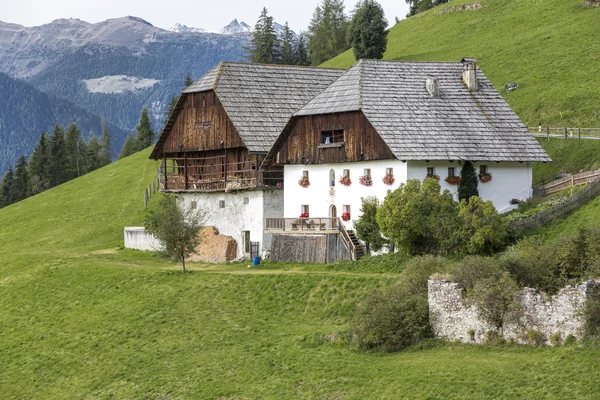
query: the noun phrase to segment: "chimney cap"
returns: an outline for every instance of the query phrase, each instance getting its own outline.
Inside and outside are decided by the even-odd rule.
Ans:
[[[476,59],[474,58],[464,57],[466,58],[462,58],[461,62],[464,63],[476,63]]]

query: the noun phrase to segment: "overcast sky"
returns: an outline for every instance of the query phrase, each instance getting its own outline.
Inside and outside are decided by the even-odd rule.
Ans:
[[[279,0],[113,0],[92,1],[88,0],[0,0],[0,20],[28,26],[42,25],[58,18],[77,18],[90,22],[98,22],[106,19],[131,15],[141,17],[156,26],[167,29],[177,22],[189,26],[202,28],[212,31],[217,31],[235,18],[254,26],[263,6],[267,8],[276,21],[282,23],[289,21],[290,26],[294,31],[306,30],[313,12],[320,0],[283,1]],[[393,25],[396,16],[402,19],[407,12],[408,7],[404,0],[378,0],[384,9],[389,24]],[[347,13],[354,8],[356,0],[345,0]]]

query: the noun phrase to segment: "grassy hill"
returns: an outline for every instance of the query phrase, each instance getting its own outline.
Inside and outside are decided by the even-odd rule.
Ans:
[[[313,266],[274,265],[248,270],[244,264],[195,266],[192,273],[182,275],[171,262],[145,252],[121,250],[123,227],[143,222],[142,192],[155,175],[156,162],[147,161],[147,150],[34,197],[0,210],[0,389],[2,399],[98,398],[139,399],[254,398],[511,398],[518,397],[593,398],[597,395],[596,383],[600,374],[600,348],[570,346],[553,349],[540,349],[518,346],[494,347],[431,343],[418,349],[396,354],[367,353],[341,343],[356,304],[375,288],[395,281],[399,274]]]
[[[533,185],[541,184],[542,181],[547,182],[554,180],[557,175],[561,172],[576,173],[583,171],[595,170],[600,168],[600,140],[582,140],[546,139],[540,138],[538,141],[548,154],[552,158],[553,162],[547,163],[535,163],[533,166]]]
[[[600,17],[600,7],[585,8],[583,0],[456,0],[400,22],[390,29],[385,59],[394,59],[433,61],[458,61],[464,57],[476,57],[479,66],[499,91],[508,82],[517,82],[521,87],[509,93],[502,93],[504,97],[525,123],[530,126],[539,125],[600,127],[600,75],[597,70],[600,63],[600,41],[598,37],[598,21]],[[351,50],[323,64],[329,67],[350,67],[355,61]],[[476,10],[439,13],[455,9],[460,5],[478,3],[483,6]]]

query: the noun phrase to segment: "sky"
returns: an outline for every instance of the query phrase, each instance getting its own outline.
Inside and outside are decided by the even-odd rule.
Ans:
[[[274,20],[282,24],[287,21],[294,31],[306,30],[313,12],[320,0],[281,1],[277,0],[117,0],[0,0],[0,20],[27,26],[38,26],[59,18],[76,18],[95,23],[106,19],[132,15],[142,18],[155,26],[166,29],[178,23],[192,27],[197,27],[212,31],[218,31],[234,18],[253,26],[258,18],[263,7],[267,7]],[[408,8],[404,0],[378,0],[384,9],[389,24],[393,25],[396,16],[401,19],[406,15]],[[345,0],[347,14],[353,9],[358,0]]]

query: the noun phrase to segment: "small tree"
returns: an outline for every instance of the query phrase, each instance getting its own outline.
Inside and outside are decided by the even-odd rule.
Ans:
[[[361,198],[362,205],[361,208],[362,214],[357,221],[355,221],[354,225],[357,234],[360,239],[366,242],[368,253],[371,249],[377,251],[387,242],[381,234],[380,228],[376,218],[378,208],[380,207],[378,199],[374,197]]]
[[[461,180],[458,185],[458,195],[460,200],[468,199],[473,196],[479,196],[478,187],[478,177],[476,173],[475,169],[471,161],[466,161],[463,166],[461,172]]]
[[[283,28],[283,31],[281,39],[281,63],[285,65],[293,65],[295,60],[294,59],[294,48],[293,43],[294,39],[293,36],[292,31],[289,27],[288,22],[286,22]]]
[[[473,196],[468,199],[461,201],[458,208],[457,221],[457,228],[454,232],[456,236],[456,242],[464,254],[481,254],[490,255],[506,246],[509,237],[508,230],[506,223],[496,210],[491,201],[484,202],[479,196]]]
[[[177,206],[176,196],[166,195],[161,198],[159,202],[156,210],[152,211],[146,219],[145,224],[146,229],[153,234],[157,239],[163,243],[165,249],[165,253],[174,260],[182,262],[182,269],[185,273],[185,259],[195,252],[195,250],[199,243],[198,233],[202,226],[202,216],[197,212],[190,209],[185,210]]]
[[[135,140],[136,144],[135,151],[139,151],[144,149],[148,147],[152,144],[154,140],[155,134],[152,128],[151,123],[149,116],[148,110],[145,106],[142,111],[138,125],[136,127],[136,136]]]
[[[363,0],[358,3],[351,24],[349,40],[352,47],[356,60],[363,58],[381,59],[387,47],[387,35],[386,28],[387,24],[382,7],[375,0]]]
[[[183,89],[185,89],[193,84],[194,81],[193,80],[191,76],[190,72],[187,72],[184,80]]]
[[[104,166],[110,164],[112,161],[112,139],[105,120],[103,119],[101,120],[102,130],[102,135],[99,142],[100,147],[99,158],[98,163],[99,161],[99,166]]]
[[[128,135],[119,153],[119,159],[122,159],[136,152],[136,142],[135,138],[131,135]]]
[[[310,60],[308,55],[308,51],[306,41],[306,37],[305,33],[301,32],[298,37],[297,41],[295,42],[294,55],[294,64],[302,66],[306,66],[310,65]]]

